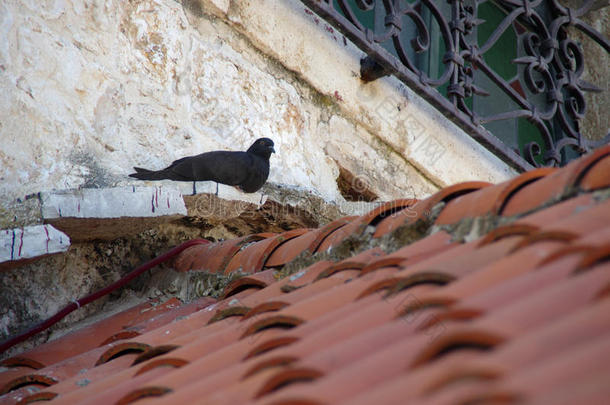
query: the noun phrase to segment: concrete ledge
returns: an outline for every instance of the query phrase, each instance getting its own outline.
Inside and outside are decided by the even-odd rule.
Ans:
[[[53,254],[65,252],[70,247],[70,238],[64,233],[50,225],[34,225],[21,228],[0,230],[0,269],[10,268],[24,263],[29,259],[38,258]]]
[[[43,222],[51,224],[69,235],[72,240],[78,241],[98,239],[112,239],[129,234],[137,233],[167,221],[186,215],[187,211],[179,189],[175,187],[144,187],[133,186],[127,187],[92,189],[83,189],[40,193]]]
[[[187,215],[180,191],[174,187],[161,186],[157,187],[140,187],[134,186],[107,188],[96,188],[47,192],[41,193],[42,209],[42,215],[44,220],[66,217],[83,218],[155,217],[166,215]]]

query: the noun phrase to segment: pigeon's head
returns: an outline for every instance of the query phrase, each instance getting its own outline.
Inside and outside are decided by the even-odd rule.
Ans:
[[[252,144],[248,150],[248,152],[257,155],[266,159],[270,158],[271,153],[275,153],[274,147],[274,143],[271,139],[267,138],[259,138]]]

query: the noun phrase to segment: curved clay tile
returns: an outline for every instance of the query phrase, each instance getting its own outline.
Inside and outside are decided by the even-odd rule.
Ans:
[[[579,237],[584,237],[600,230],[607,228],[610,223],[610,199],[590,207],[584,208],[570,216],[558,220],[548,224],[540,232],[564,232],[573,234]]]
[[[170,388],[161,386],[149,386],[147,387],[140,388],[133,391],[124,396],[116,402],[116,405],[124,405],[131,404],[142,399],[147,398],[153,398],[160,397],[173,391]]]
[[[97,348],[90,351],[62,361],[49,366],[39,371],[42,374],[51,376],[59,382],[48,391],[55,394],[64,395],[75,390],[79,390],[84,385],[102,378],[111,378],[122,370],[129,368],[135,356],[134,354],[129,354],[115,359],[98,367],[94,367],[95,362],[106,348]],[[18,394],[23,389],[19,389],[8,394]],[[28,393],[28,387],[22,388]],[[0,402],[6,398],[0,396]]]
[[[459,376],[479,378],[483,376],[499,375],[498,371],[480,364],[476,361],[480,356],[480,352],[466,351],[454,351],[436,361],[403,374],[377,385],[370,390],[345,403],[351,405],[368,405],[377,403],[381,404],[390,403],[396,404],[403,403],[417,403],[424,400],[426,396],[431,395],[451,381],[455,381]]]
[[[405,277],[406,287],[421,282],[427,282],[431,283],[444,284],[466,277],[506,256],[522,238],[517,236],[513,236],[504,238],[500,240],[481,247],[477,247],[477,241],[457,246],[452,249],[446,250],[425,260],[420,261],[412,265],[405,266],[403,263],[404,269],[395,274],[396,277]]]
[[[252,308],[245,314],[243,319],[247,319],[263,313],[279,311],[280,309],[284,308],[289,305],[287,302],[279,301],[268,301],[260,304]]]
[[[265,382],[255,395],[255,398],[259,398],[277,389],[277,388],[287,386],[291,384],[307,381],[313,381],[323,376],[324,375],[317,370],[297,367],[287,367],[286,369],[282,370],[274,375]]]
[[[154,360],[148,362],[139,369],[134,375],[135,376],[142,374],[158,367],[166,367],[179,368],[189,363],[189,361],[179,358],[164,357],[164,358]]]
[[[270,328],[290,329],[295,327],[303,323],[304,321],[294,316],[290,316],[281,314],[277,314],[260,320],[253,323],[249,326],[247,328],[242,335],[241,338],[242,339],[259,332],[265,329]]]
[[[503,212],[505,207],[512,197],[525,187],[556,172],[559,169],[552,167],[548,167],[546,168],[538,168],[522,174],[515,178],[508,181],[506,187],[503,188],[502,192],[498,197],[494,205],[491,210],[492,213],[496,215],[501,215]]]
[[[174,260],[173,265],[174,270],[184,272],[188,271],[194,268],[193,264],[197,257],[204,252],[208,252],[214,249],[219,245],[216,244],[211,244],[207,245],[195,245],[183,250]],[[205,247],[205,249],[201,248]]]
[[[542,231],[531,234],[524,237],[522,239],[519,243],[515,245],[511,252],[511,253],[519,250],[525,247],[529,247],[534,244],[543,242],[548,241],[557,241],[566,243],[566,247],[570,241],[575,240],[578,236],[577,234],[567,231],[554,231]]]
[[[321,351],[330,348],[337,343],[354,337],[367,331],[372,331],[387,322],[392,322],[395,300],[379,300],[375,303],[371,303],[372,300],[363,300],[354,305],[353,312],[347,313],[342,316],[335,317],[333,312],[332,320],[327,321],[320,318],[310,321],[290,331],[288,336],[300,339],[293,344],[279,349],[261,357],[251,369],[259,369],[262,365],[270,363],[274,364],[278,359],[303,359],[312,356]],[[406,323],[401,323],[400,327],[407,327]],[[362,303],[362,308],[356,309],[355,307],[359,307]],[[309,323],[316,324],[309,327]],[[363,301],[369,301],[368,305]]]
[[[183,350],[180,357],[190,359],[190,363],[180,368],[158,373],[147,381],[146,384],[155,385],[165,385],[177,391],[177,393],[181,392],[193,383],[204,391],[210,393],[228,383],[238,380],[248,367],[242,361],[244,355],[255,345],[261,342],[281,336],[283,330],[267,329],[242,340],[224,338],[217,347],[210,349],[206,343],[217,343],[213,338],[200,343],[205,346],[195,350]],[[191,403],[193,400],[177,399],[172,397],[168,403]],[[230,367],[235,365],[240,367]]]
[[[394,216],[417,203],[418,200],[412,199],[399,199],[384,203],[365,214],[355,219],[345,226],[328,235],[315,251],[325,251],[340,244],[347,237],[360,235],[365,230],[367,226],[372,225],[374,226],[385,218]]]
[[[513,196],[506,204],[501,213],[504,216],[510,216],[519,215],[533,210],[550,201],[558,201],[568,193],[572,192],[573,188],[578,186],[578,182],[595,163],[610,153],[610,145],[597,149],[591,153],[577,160],[573,161],[566,166],[547,176],[540,180],[528,185],[517,192]]]
[[[539,227],[525,223],[511,223],[511,224],[500,226],[494,229],[481,238],[478,242],[478,247],[482,247],[491,243],[493,243],[505,238],[516,236],[520,236],[524,237],[529,236],[539,231]]]
[[[197,245],[186,249],[178,255],[174,263],[174,267],[176,271],[184,271],[195,270],[206,271],[214,273],[223,273],[226,267],[235,254],[246,244],[262,240],[270,236],[269,234],[255,234],[210,244]]]
[[[349,216],[340,218],[318,229],[307,232],[302,235],[288,241],[279,246],[269,257],[266,264],[269,267],[277,267],[282,266],[291,261],[301,254],[306,254],[310,255],[314,253],[318,247],[327,236],[333,232],[349,223],[359,217],[353,216]]]
[[[304,287],[295,289],[287,289],[283,288],[284,294],[280,297],[276,298],[280,301],[291,305],[299,303],[299,302],[309,300],[319,295],[324,294],[336,287],[338,287],[357,277],[359,273],[357,270],[345,269],[345,270],[337,272],[327,277],[320,279],[318,279]]]
[[[593,164],[585,174],[583,175],[578,184],[581,189],[587,191],[593,191],[599,189],[610,187],[610,155],[608,155]]]
[[[531,246],[526,247],[514,253],[504,257],[498,258],[494,261],[472,271],[468,272],[442,289],[444,295],[458,299],[473,295],[518,276],[535,270],[545,258],[565,247],[565,243],[558,241],[543,241]],[[508,238],[495,242],[500,243]]]
[[[42,368],[88,351],[97,347],[108,338],[136,321],[142,321],[158,315],[164,311],[172,309],[173,305],[180,302],[179,300],[166,301],[167,305],[160,304],[158,298],[136,305],[94,324],[72,332],[27,351],[14,358],[8,358],[0,361],[0,366],[6,366],[13,367],[21,365],[32,368]],[[159,312],[152,310],[157,306]],[[0,373],[0,381],[2,381],[2,373]]]
[[[418,393],[420,397],[431,397],[438,392],[442,392],[446,387],[450,387],[466,382],[472,383],[477,382],[484,384],[491,383],[502,376],[502,369],[498,367],[493,367],[479,361],[476,361],[476,357],[482,357],[484,351],[480,350],[463,353],[459,351],[454,351],[425,368],[427,368],[437,372],[426,375],[427,379],[419,382],[423,384]],[[411,386],[414,382],[412,378],[409,385]],[[441,361],[446,359],[454,360],[452,361]],[[463,356],[456,355],[461,353]]]
[[[150,345],[142,343],[136,342],[126,342],[114,345],[107,349],[99,358],[95,364],[97,366],[101,365],[113,359],[121,356],[125,354],[136,352],[144,352],[150,349]]]
[[[485,313],[506,306],[540,290],[548,287],[570,276],[581,260],[581,254],[567,255],[547,263],[543,264],[534,272],[530,272],[523,274],[487,289],[477,294],[465,298],[455,303],[451,308],[455,310],[470,310]]]
[[[463,326],[455,325],[454,327],[448,328],[441,334],[434,339],[419,352],[412,361],[410,366],[414,368],[419,367],[451,352],[455,350],[460,350],[465,348],[486,351],[506,341],[506,337],[499,334],[493,331],[473,326]]]
[[[104,346],[111,343],[121,340],[132,339],[142,334],[136,331],[121,331],[109,337],[104,341],[100,344],[100,346]]]
[[[455,276],[441,271],[427,270],[423,270],[415,272],[407,276],[397,273],[395,275],[396,277],[400,277],[399,281],[395,284],[388,294],[396,294],[397,292],[412,288],[415,286],[424,285],[432,285],[443,286],[455,280]]]
[[[610,300],[602,300],[576,310],[553,322],[546,323],[540,327],[517,336],[510,340],[491,355],[489,361],[504,365],[507,369],[516,369],[524,367],[550,359],[558,354],[571,347],[577,347],[597,338],[610,337],[610,325],[605,316],[610,312]]]
[[[245,372],[242,378],[246,378],[258,373],[259,372],[271,368],[275,368],[289,365],[299,360],[297,357],[290,356],[284,355],[286,356],[274,356],[259,362],[254,365]]]
[[[445,313],[450,306],[455,302],[453,299],[442,294],[440,289],[433,289],[428,286],[424,286],[428,287],[427,294],[419,295],[412,294],[413,290],[410,294],[408,290],[405,297],[396,308],[395,319],[401,319],[410,320],[421,317],[421,312],[430,309],[434,309],[434,317],[428,317],[424,322],[423,320],[417,328],[419,330],[423,328],[429,327],[435,324],[434,319],[439,314]],[[418,288],[425,287],[421,284]]]
[[[376,226],[380,222],[386,218],[395,215],[399,212],[418,203],[420,201],[417,199],[396,199],[380,205],[361,217],[363,222],[369,225]]]
[[[583,156],[570,162],[565,168],[574,167],[570,171],[571,175],[572,175],[568,183],[575,186],[579,184],[582,179],[589,171],[594,170],[595,166],[607,157],[610,153],[610,144],[605,144]]]
[[[276,281],[273,270],[267,270],[254,274],[238,278],[227,285],[224,290],[221,299],[225,299],[247,289],[254,289],[259,290]]]
[[[243,360],[246,360],[255,357],[272,350],[280,347],[284,347],[292,344],[300,340],[296,337],[292,336],[282,336],[266,340],[260,344],[257,345],[244,356]]]
[[[311,401],[317,401],[330,404],[350,400],[359,394],[372,389],[377,385],[404,373],[414,357],[431,341],[431,337],[421,334],[413,334],[407,338],[399,339],[391,344],[380,346],[375,345],[369,346],[364,345],[366,351],[363,356],[311,383],[287,387],[275,393],[270,394],[265,403],[273,403],[304,398]],[[411,325],[401,320],[394,321],[403,324],[408,329]]]
[[[23,405],[28,404],[36,402],[46,401],[50,401],[57,397],[58,395],[57,393],[44,391],[45,392],[39,392],[22,398],[18,403],[18,405]]]
[[[528,405],[539,404],[552,404],[559,405],[582,404],[604,404],[610,396],[610,388],[607,383],[608,379],[607,375],[608,371],[604,369],[604,372],[594,371],[578,375],[574,378],[570,379],[569,377],[547,390],[540,389],[528,395],[527,402]],[[608,354],[602,350],[599,352],[604,355]]]
[[[304,287],[317,279],[318,276],[328,268],[334,264],[333,262],[325,260],[321,260],[295,273],[288,276],[277,282],[274,286],[278,291],[285,292],[292,289]],[[288,287],[285,290],[284,287]]]
[[[38,361],[34,359],[20,355],[18,356],[14,356],[0,361],[0,366],[10,368],[24,368],[37,370],[45,367],[45,365]]]
[[[402,278],[390,277],[385,277],[380,280],[370,284],[361,292],[357,299],[361,299],[370,295],[377,293],[381,291],[389,291],[393,290],[398,283],[402,281]],[[395,271],[395,269],[389,268],[391,269]]]
[[[432,208],[437,204],[441,202],[448,202],[462,195],[473,192],[492,185],[491,183],[478,181],[472,181],[460,183],[446,187],[429,197],[414,204],[409,206],[405,209],[380,221],[372,237],[377,238],[387,234],[402,226],[414,223],[420,219],[425,219],[429,218]]]
[[[604,245],[596,248],[590,253],[583,257],[577,268],[574,272],[578,272],[587,271],[591,267],[603,262],[607,261],[610,256],[610,244],[607,243]]]
[[[480,310],[478,310],[467,307],[466,308],[453,306],[454,307],[448,307],[446,311],[440,312],[433,317],[429,318],[425,323],[421,325],[420,329],[425,331],[426,329],[431,328],[443,323],[448,322],[457,322],[470,321],[480,317],[484,313]]]
[[[583,194],[558,203],[543,210],[540,210],[522,217],[512,224],[519,225],[524,224],[540,228],[548,225],[588,209],[597,203],[592,194]]]
[[[552,397],[551,393],[561,392],[576,402],[567,401],[562,403],[606,403],[607,396],[601,396],[601,393],[609,393],[607,378],[610,372],[610,365],[605,360],[610,352],[610,340],[599,338],[582,345],[578,345],[562,352],[557,352],[547,361],[532,364],[507,375],[499,384],[490,387],[478,396],[470,396],[466,399],[477,401],[481,398],[487,398],[492,397],[498,393],[514,392],[519,399],[524,402],[528,400],[533,401],[541,396]],[[587,402],[593,398],[600,398],[603,402]],[[590,391],[588,385],[591,381],[594,389]],[[572,389],[564,389],[569,385]],[[549,403],[547,402],[531,402],[535,403]],[[606,376],[600,380],[599,376]],[[580,398],[583,402],[578,401]]]
[[[354,256],[342,260],[328,267],[328,268],[318,275],[317,280],[324,278],[343,270],[361,270],[371,262],[384,256],[385,252],[379,247],[375,247],[364,251]]]
[[[252,308],[268,301],[278,300],[283,301],[287,291],[298,289],[311,283],[318,275],[322,271],[332,264],[332,262],[324,261],[320,261],[298,272],[284,278],[282,280],[271,283],[266,287],[253,292],[252,289],[242,291],[223,300],[218,303],[219,308],[223,309],[229,306],[237,305],[242,306],[247,308],[246,314]],[[248,277],[256,278],[260,274],[266,273],[270,274],[275,271],[270,269]],[[238,299],[237,296],[245,293],[247,295]]]
[[[279,246],[289,240],[303,234],[309,230],[306,229],[298,229],[285,232],[276,236],[267,238],[263,240],[253,243],[245,247],[235,254],[224,270],[224,274],[228,274],[237,270],[247,273],[255,273],[261,271],[272,252]]]
[[[18,388],[31,385],[34,386],[43,386],[48,387],[57,383],[59,381],[54,378],[43,374],[29,374],[17,378],[10,381],[6,383],[0,387],[0,395],[6,394]]]
[[[268,267],[274,267],[276,268],[281,267],[293,260],[298,256],[302,254],[310,255],[311,251],[308,250],[320,234],[320,229],[310,230],[302,235],[287,241],[279,246],[272,252],[267,260],[266,265]]]
[[[156,357],[163,355],[172,351],[180,347],[181,346],[170,344],[162,345],[153,347],[149,349],[137,356],[132,365],[136,365]]]
[[[451,241],[452,237],[446,231],[440,231],[403,247],[391,253],[371,262],[362,269],[361,274],[363,275],[380,268],[387,267],[403,267],[410,266],[420,261],[440,253],[457,245]],[[408,260],[408,264],[404,263]]]
[[[558,169],[552,168],[540,168],[522,174],[508,181],[495,185],[486,187],[460,196],[449,201],[438,217],[435,223],[439,225],[444,225],[456,223],[465,218],[471,218],[493,214],[498,214],[512,195],[525,186],[540,179],[553,172]]]
[[[603,269],[596,269],[595,271],[587,272],[577,276],[565,278],[559,281],[509,304],[498,308],[475,321],[473,325],[484,327],[489,330],[493,330],[505,336],[514,337],[559,320],[569,314],[595,303],[599,293],[610,280],[610,275]]]
[[[597,241],[606,240],[606,230],[610,221],[610,200],[605,200],[596,205],[580,204],[575,208],[571,210],[570,215],[566,215],[562,218],[558,218],[554,221],[547,224],[539,231],[528,236],[518,247],[532,243],[544,239],[553,239],[570,241],[579,238],[577,244],[582,245],[582,239],[589,239],[594,243]],[[515,224],[528,223],[527,217]],[[590,238],[590,236],[599,232],[598,238]]]
[[[235,305],[223,309],[219,309],[215,314],[209,321],[208,324],[212,324],[219,321],[229,318],[234,317],[242,317],[246,314],[252,309],[248,307],[240,305]]]

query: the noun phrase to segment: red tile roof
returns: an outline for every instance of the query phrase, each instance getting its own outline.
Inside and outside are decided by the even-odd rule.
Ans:
[[[538,169],[496,186],[474,181],[449,187],[424,200],[397,200],[380,206],[364,216],[343,218],[316,230],[305,229],[276,234],[262,234],[186,249],[174,262],[177,271],[204,270],[223,274],[240,270],[249,274],[230,283],[219,301],[207,298],[185,305],[176,300],[143,304],[2,362],[9,370],[0,373],[1,404],[54,399],[57,403],[246,404],[458,404],[507,402],[568,404],[605,403],[610,396],[610,176],[610,147],[601,148],[561,169]]]

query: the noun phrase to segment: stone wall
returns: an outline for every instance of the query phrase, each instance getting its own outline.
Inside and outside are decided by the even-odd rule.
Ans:
[[[4,217],[10,216],[9,202],[32,193],[54,189],[115,186],[131,183],[126,176],[134,165],[160,169],[178,157],[216,149],[243,149],[261,135],[275,140],[278,153],[272,157],[270,181],[313,189],[329,201],[343,200],[337,181],[341,172],[347,173],[372,194],[383,200],[400,197],[422,197],[445,185],[467,180],[501,181],[513,172],[432,109],[413,93],[390,77],[365,86],[356,73],[361,52],[311,15],[299,1],[274,2],[185,1],[185,5],[169,0],[63,2],[8,0],[0,5],[0,79],[0,190]],[[396,109],[383,114],[381,108]]]
[[[586,114],[582,121],[581,132],[587,139],[598,141],[610,134],[609,112],[610,108],[610,54],[602,47],[580,30],[571,27],[568,34],[581,45],[585,58],[585,62],[582,79],[587,81],[602,89],[602,92],[585,92]],[[610,8],[607,1],[598,1],[587,14],[582,17],[583,21],[599,32],[606,38],[610,38]],[[574,0],[568,0],[565,5],[576,8],[584,5]]]

